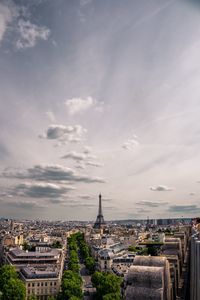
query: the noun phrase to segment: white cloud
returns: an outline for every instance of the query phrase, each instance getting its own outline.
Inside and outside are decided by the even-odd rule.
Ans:
[[[124,148],[126,150],[131,150],[138,146],[140,144],[138,140],[138,138],[135,134],[134,136],[126,141],[122,146],[122,148]]]
[[[65,141],[74,142],[78,142],[82,141],[82,139],[83,135],[88,131],[80,125],[76,125],[70,126],[72,125],[67,126],[61,125],[50,125],[47,129],[46,133],[38,136],[41,138],[50,139],[54,140],[58,140],[65,143]],[[63,144],[64,143],[60,143],[56,145],[59,146]]]
[[[95,155],[88,153],[80,153],[75,151],[71,151],[73,152],[70,152],[63,156],[62,158],[67,159],[67,158],[74,159],[76,161],[84,161],[88,159],[95,159],[96,157]]]
[[[17,5],[11,0],[7,0],[4,4],[0,4],[0,42],[2,41],[5,35],[6,31],[15,33],[14,44],[17,49],[23,49],[33,47],[36,45],[39,40],[47,40],[50,34],[50,29],[44,26],[34,24],[29,20],[31,16],[28,8],[23,6]]]
[[[159,186],[150,187],[150,190],[155,191],[172,191],[173,189],[164,185],[157,185]]]
[[[65,105],[67,109],[67,112],[71,115],[75,115],[75,114],[84,112],[93,107],[96,109],[94,110],[98,110],[98,108],[102,110],[102,102],[98,103],[96,100],[91,97],[88,97],[84,99],[82,98],[75,98],[69,99],[65,101]]]
[[[50,34],[50,30],[47,27],[43,26],[39,26],[30,22],[29,20],[25,20],[21,19],[18,21],[17,30],[19,34],[19,37],[16,42],[16,48],[19,49],[23,49],[27,48],[34,47],[38,41],[39,40],[47,40]]]
[[[81,153],[74,151],[68,153],[61,158],[64,159],[71,159],[79,163],[81,162],[82,163],[75,167],[80,168],[84,169],[86,165],[96,167],[102,167],[103,165],[99,163],[92,160],[92,159],[96,159],[96,156],[90,153],[89,149]]]
[[[8,24],[12,21],[13,17],[13,12],[11,8],[12,7],[7,6],[3,4],[0,4],[0,42],[1,42],[7,29]]]
[[[53,112],[51,111],[47,111],[45,114],[49,120],[49,121],[54,122],[55,122],[55,116]]]

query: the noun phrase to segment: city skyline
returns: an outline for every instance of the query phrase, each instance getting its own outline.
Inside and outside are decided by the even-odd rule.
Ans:
[[[103,214],[106,220],[117,219],[173,218],[197,216],[200,212],[199,197],[200,193],[199,150],[200,125],[198,121],[200,109],[199,96],[200,62],[199,58],[200,8],[198,1],[177,0],[123,1],[117,0],[103,1],[91,0],[59,1],[43,0],[27,0],[0,1],[0,123],[1,127],[0,138],[0,206],[1,216],[16,218],[63,220],[95,220],[98,206],[98,193],[102,194]]]

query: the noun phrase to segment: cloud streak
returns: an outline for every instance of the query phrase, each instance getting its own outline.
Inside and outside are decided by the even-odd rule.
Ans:
[[[137,205],[142,206],[153,207],[151,208],[158,207],[163,205],[167,205],[169,203],[167,202],[159,202],[151,201],[143,200],[139,202],[136,202]]]
[[[43,203],[37,201],[23,200],[18,200],[14,201],[5,201],[7,202],[3,201],[4,205],[8,205],[8,206],[13,208],[26,210],[35,209],[42,209],[47,208],[47,205]]]
[[[74,189],[75,188],[69,187],[62,187],[54,183],[38,182],[33,183],[27,182],[25,182],[14,187],[11,193],[12,195],[16,196],[20,196],[36,198],[58,198],[64,195],[68,192]]]
[[[57,182],[61,181],[72,182],[93,183],[104,183],[105,181],[101,178],[91,176],[87,175],[81,175],[76,173],[73,169],[61,166],[62,165],[49,164],[51,165],[35,165],[34,167],[30,168],[25,171],[13,171],[9,169],[7,169],[2,172],[2,176],[6,178],[28,179],[31,179],[39,181],[43,181],[48,182],[46,181]]]
[[[159,186],[154,186],[150,187],[150,189],[151,191],[162,192],[172,191],[173,189],[170,187],[163,185],[157,185]]]
[[[200,207],[198,207],[198,206],[194,204],[195,205],[174,205],[170,206],[168,210],[169,212],[178,213],[193,213],[191,214],[195,213],[199,213],[200,211]]]
[[[92,152],[87,149],[85,149],[83,153],[78,152],[74,151],[70,152],[60,158],[65,159],[70,159],[80,164],[79,165],[75,167],[80,168],[84,169],[86,165],[87,166],[98,167],[102,167],[103,165],[99,163],[92,160],[92,159],[96,159],[96,156],[90,153]]]
[[[97,157],[93,155],[92,155],[89,153],[81,153],[73,151],[71,152],[70,152],[63,156],[62,159],[71,159],[77,161],[77,162],[82,161],[86,161],[88,159],[92,159]]]

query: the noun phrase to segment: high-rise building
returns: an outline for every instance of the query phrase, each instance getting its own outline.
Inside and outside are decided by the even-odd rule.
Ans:
[[[104,224],[105,226],[105,223],[102,210],[102,197],[100,193],[99,195],[99,202],[98,213],[95,224],[94,223],[94,228],[97,229],[101,229]]]

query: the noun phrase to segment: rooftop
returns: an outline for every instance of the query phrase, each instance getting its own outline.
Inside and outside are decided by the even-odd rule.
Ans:
[[[29,279],[38,278],[57,278],[59,275],[58,269],[55,267],[50,266],[46,266],[42,268],[36,267],[25,267],[20,270],[21,274],[26,278]]]

